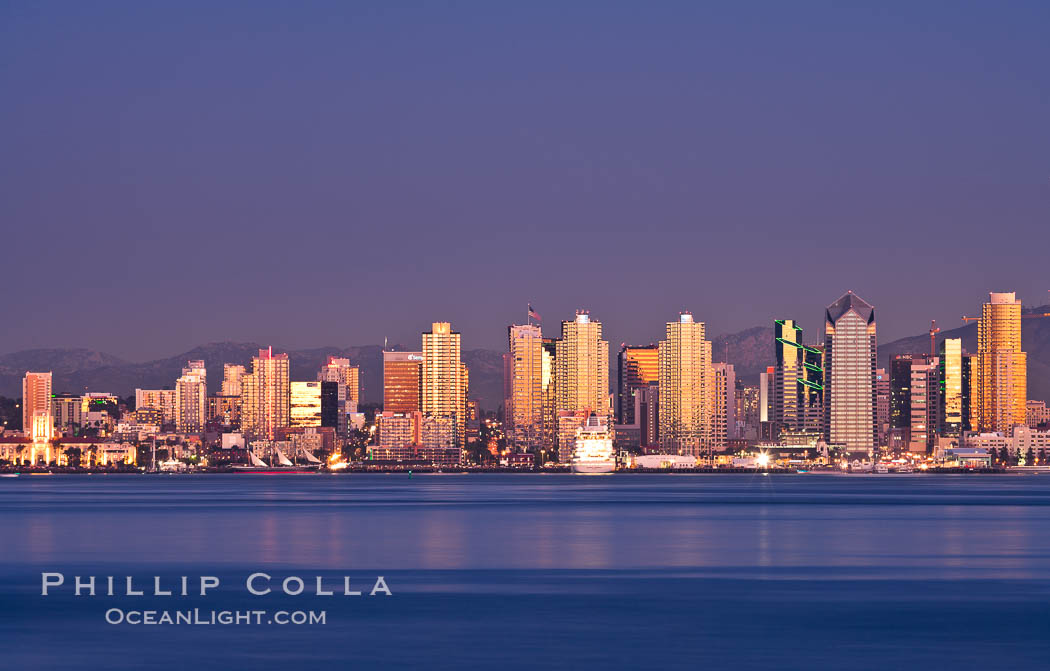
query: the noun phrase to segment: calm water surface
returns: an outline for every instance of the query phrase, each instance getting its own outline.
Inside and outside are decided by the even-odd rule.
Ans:
[[[565,475],[61,476],[0,478],[0,640],[6,641],[3,668],[205,669],[210,668],[680,668],[1050,668],[1050,476],[824,475],[629,475],[578,477]],[[104,611],[111,608],[325,609],[327,625],[308,627],[115,626],[104,623]],[[40,571],[137,577],[144,585],[156,574],[172,582],[182,575],[218,575],[223,586],[206,598],[104,597],[40,596]],[[275,575],[324,576],[334,586],[346,575],[365,591],[382,574],[394,597],[249,596],[244,590],[244,578],[255,570]]]

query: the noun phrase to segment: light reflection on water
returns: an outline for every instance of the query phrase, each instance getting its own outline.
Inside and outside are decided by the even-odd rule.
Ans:
[[[0,534],[11,540],[0,561],[27,564],[84,561],[129,564],[163,563],[295,566],[320,568],[381,567],[388,569],[552,569],[727,568],[762,575],[765,569],[797,569],[800,575],[832,567],[860,577],[894,576],[1050,578],[1050,478],[994,476],[849,477],[833,476],[617,476],[602,478],[538,475],[401,476],[375,475],[261,477],[240,475],[170,477],[133,476],[22,478],[0,482]]]

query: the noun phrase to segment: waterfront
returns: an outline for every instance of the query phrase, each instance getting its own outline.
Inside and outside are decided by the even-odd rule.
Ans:
[[[0,568],[2,629],[20,644],[5,652],[12,668],[330,668],[343,662],[366,668],[449,668],[476,665],[625,668],[700,665],[716,668],[1041,668],[1050,650],[1045,634],[1050,618],[1050,478],[1040,475],[653,475],[578,477],[563,475],[373,475],[340,476],[33,476],[0,480],[0,532],[6,540]],[[220,576],[224,586],[206,600],[141,596],[136,607],[291,607],[327,610],[327,624],[316,627],[138,627],[106,625],[101,613],[112,604],[127,606],[127,597],[40,596],[40,571],[103,576]],[[256,569],[278,576],[357,576],[366,585],[382,574],[395,595],[389,597],[248,596],[239,586]]]

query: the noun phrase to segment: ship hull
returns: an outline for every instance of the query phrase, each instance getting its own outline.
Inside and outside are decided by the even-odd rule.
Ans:
[[[608,462],[584,462],[580,463],[574,462],[572,465],[572,472],[576,474],[605,474],[615,472],[615,461]]]

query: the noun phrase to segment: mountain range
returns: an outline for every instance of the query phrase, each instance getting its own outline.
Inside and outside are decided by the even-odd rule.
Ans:
[[[127,361],[110,354],[81,348],[25,350],[0,356],[0,395],[14,397],[21,396],[21,380],[26,370],[53,371],[55,392],[105,391],[124,396],[133,394],[136,388],[170,388],[188,359],[203,359],[209,370],[209,393],[217,392],[222,376],[222,363],[237,363],[247,365],[262,345],[255,343],[220,342],[203,345],[172,357],[139,363]],[[360,368],[361,393],[363,402],[376,403],[381,402],[382,347],[378,345],[349,347],[323,347],[300,350],[275,349],[289,353],[293,379],[311,380],[328,355],[346,356]],[[729,361],[734,364],[738,378],[746,384],[756,384],[759,375],[773,360],[773,327],[754,327],[736,333],[719,336],[713,339],[714,361]],[[1022,320],[1022,345],[1028,356],[1028,394],[1031,399],[1050,400],[1050,317]],[[501,403],[503,382],[502,352],[483,349],[463,351],[463,359],[470,371],[470,397],[479,400],[483,408],[494,411]],[[884,368],[895,354],[928,352],[930,345],[928,332],[879,345],[879,362]],[[972,352],[976,350],[976,323],[937,333],[937,343],[946,338],[961,338],[965,349]],[[1025,311],[1040,314],[1050,312],[1050,305]],[[615,352],[610,352],[612,363],[615,367]],[[615,369],[609,378],[615,385]]]

